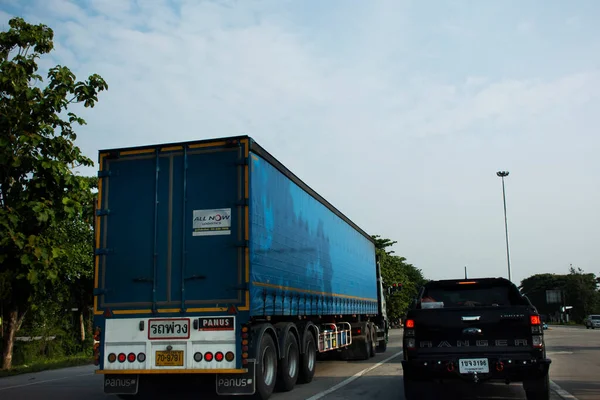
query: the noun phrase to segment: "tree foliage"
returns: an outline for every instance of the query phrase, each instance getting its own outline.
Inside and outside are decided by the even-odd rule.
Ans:
[[[27,310],[53,291],[54,284],[64,278],[68,263],[59,262],[67,257],[72,258],[74,247],[60,240],[69,222],[80,218],[90,195],[90,180],[75,175],[71,168],[94,165],[75,144],[76,137],[75,126],[86,124],[83,119],[68,110],[71,105],[79,103],[92,108],[98,99],[98,93],[108,88],[106,82],[98,75],[94,74],[84,81],[78,81],[68,67],[59,65],[50,69],[47,75],[47,86],[42,86],[43,79],[38,73],[37,58],[53,50],[53,31],[44,24],[32,25],[19,18],[12,18],[9,23],[10,30],[0,33],[0,260],[2,267],[0,274],[0,295],[7,311],[8,333],[5,337],[3,368],[11,368],[12,340]]]
[[[391,295],[386,294],[387,313],[390,320],[396,320],[404,315],[413,299],[417,294],[419,289],[426,281],[421,270],[407,262],[406,258],[395,255],[387,249],[398,242],[388,239],[384,239],[377,235],[374,235],[375,243],[381,266],[381,270],[384,286],[394,283],[402,283],[402,290]]]
[[[587,273],[580,268],[570,267],[568,274],[548,274],[550,273],[532,275],[521,282],[520,289],[531,301],[536,307],[541,314],[550,315],[558,315],[562,306],[569,306],[573,307],[569,312],[571,319],[580,322],[589,314],[600,313],[600,293],[598,289],[598,278],[592,273]],[[561,291],[560,303],[547,303],[546,294],[546,290],[557,290]]]

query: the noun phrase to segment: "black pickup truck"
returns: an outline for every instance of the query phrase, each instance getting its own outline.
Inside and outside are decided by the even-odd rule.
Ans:
[[[434,382],[441,383],[452,380],[463,380],[474,384],[493,381],[510,382],[522,382],[528,400],[549,399],[549,368],[551,360],[547,359],[541,318],[536,309],[514,284],[504,278],[485,278],[468,280],[441,280],[427,282],[405,316],[403,338],[403,367],[405,398],[411,400],[422,398],[422,390]]]

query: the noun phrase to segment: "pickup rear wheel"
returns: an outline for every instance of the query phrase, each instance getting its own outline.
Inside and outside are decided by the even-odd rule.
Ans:
[[[547,373],[544,377],[533,380],[528,380],[523,382],[523,387],[525,391],[527,400],[550,400],[550,391],[549,376]]]
[[[421,385],[417,382],[409,378],[406,375],[403,377],[404,393],[405,400],[417,400],[422,399],[422,394],[419,389],[420,389]]]

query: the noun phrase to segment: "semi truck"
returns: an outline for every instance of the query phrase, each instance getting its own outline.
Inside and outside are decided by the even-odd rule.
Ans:
[[[384,285],[373,238],[297,177],[249,136],[230,137],[99,151],[98,200],[95,211],[94,360],[103,379],[104,392],[124,398],[137,397],[160,382],[167,384],[175,379],[209,377],[214,380],[214,390],[221,395],[246,395],[265,400],[275,391],[287,391],[313,380],[318,359],[340,358],[348,360],[367,359],[387,348],[389,323],[387,318],[384,291],[392,291],[400,285]]]

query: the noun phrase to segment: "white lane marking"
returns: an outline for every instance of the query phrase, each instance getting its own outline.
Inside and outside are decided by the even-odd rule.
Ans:
[[[94,375],[94,373],[88,373],[84,374],[81,374],[77,375],[58,378],[40,381],[25,384],[17,385],[6,387],[0,387],[0,391],[5,390],[18,388],[30,386],[45,383],[63,380],[72,378],[77,377],[87,376]]]
[[[550,389],[553,391],[560,397],[564,400],[578,400],[577,398],[562,388],[554,382],[550,380]]]
[[[403,352],[401,351],[391,356],[376,364],[361,371],[341,382],[328,389],[313,396],[305,400],[317,400],[322,398],[347,385],[370,371],[379,367],[393,359],[403,354]]]

